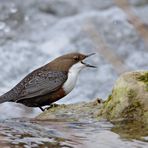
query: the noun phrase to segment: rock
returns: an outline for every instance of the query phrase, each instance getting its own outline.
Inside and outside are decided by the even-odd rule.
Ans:
[[[38,116],[37,115],[36,119],[41,120],[56,120],[77,121],[88,121],[94,119],[95,119],[99,109],[101,109],[102,104],[100,99],[96,99],[98,100],[86,103],[85,102],[73,104],[65,105],[54,105],[46,111],[42,113]]]
[[[105,117],[110,120],[116,120],[123,119],[140,121],[141,122],[148,125],[148,71],[138,71],[136,72],[129,72],[122,75],[120,77],[117,81],[113,89],[112,93],[108,98],[108,99],[104,104],[102,109],[100,113],[104,117]]]

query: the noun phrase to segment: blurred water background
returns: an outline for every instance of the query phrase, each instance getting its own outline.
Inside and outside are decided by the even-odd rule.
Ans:
[[[57,57],[63,54],[76,51],[88,54],[96,51],[97,55],[90,59],[92,63],[98,66],[97,70],[91,70],[87,69],[82,72],[76,87],[73,92],[58,103],[72,103],[96,99],[97,97],[105,99],[107,98],[111,91],[115,81],[120,74],[126,71],[139,70],[148,69],[148,0],[72,0],[74,1],[66,0],[27,0],[23,1],[19,0],[0,0],[0,95],[8,91],[30,72],[35,69]],[[40,111],[36,109],[27,108],[21,105],[13,103],[5,103],[0,105],[0,118],[3,119],[13,117],[20,117],[24,116],[31,117],[37,115]]]

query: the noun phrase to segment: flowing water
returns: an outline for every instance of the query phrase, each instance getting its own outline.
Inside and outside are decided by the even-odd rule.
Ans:
[[[132,139],[130,133],[125,137],[120,136],[118,130],[119,132],[119,129],[114,132],[112,132],[116,130],[115,129],[112,124],[104,120],[98,122],[98,121],[78,122],[74,122],[76,121],[71,122],[60,120],[47,120],[41,121],[32,119],[12,119],[10,120],[0,121],[0,145],[4,147],[23,147],[27,148],[34,147],[61,148],[91,148],[89,147],[98,148],[123,148],[127,147],[134,148],[146,148],[148,145],[146,141],[146,137],[142,140],[136,139]]]

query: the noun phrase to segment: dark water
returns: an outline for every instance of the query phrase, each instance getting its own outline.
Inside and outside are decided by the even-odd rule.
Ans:
[[[118,147],[119,148],[123,148],[128,147],[133,148],[137,147],[138,148],[146,148],[148,145],[147,141],[146,136],[141,139],[135,139],[128,134],[125,136],[120,136],[119,133],[121,133],[121,128],[116,128],[110,123],[104,120],[98,122],[98,121],[76,122],[70,122],[58,120],[54,120],[42,121],[30,119],[12,119],[10,120],[0,121],[0,142],[1,146],[6,147],[6,146],[11,147],[26,147],[24,148],[35,147],[68,148],[84,148],[82,147],[89,148],[91,147],[96,148],[114,148]],[[127,131],[124,133],[128,133]]]

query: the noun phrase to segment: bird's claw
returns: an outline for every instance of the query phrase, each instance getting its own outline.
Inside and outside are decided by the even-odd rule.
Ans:
[[[60,106],[57,104],[51,104],[50,106],[45,108],[44,110],[48,110],[55,107]]]

